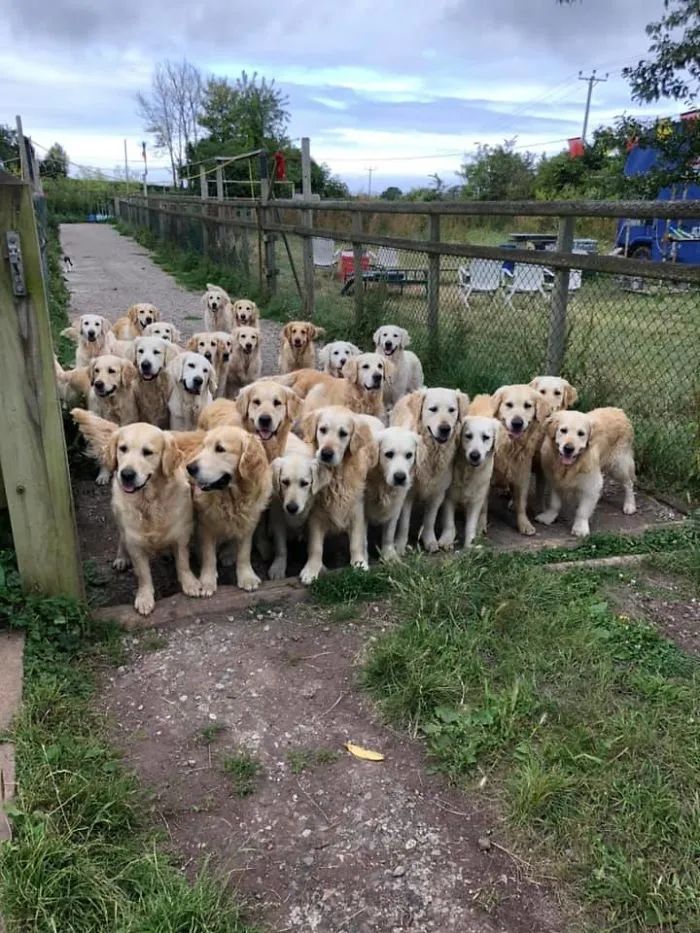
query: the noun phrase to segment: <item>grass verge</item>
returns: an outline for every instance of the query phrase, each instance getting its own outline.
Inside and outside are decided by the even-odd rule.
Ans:
[[[10,814],[14,832],[13,840],[0,846],[0,902],[8,933],[25,930],[39,931],[149,933],[246,933],[250,930],[221,884],[205,871],[191,885],[159,847],[160,841],[147,826],[148,804],[134,777],[126,772],[106,739],[103,721],[94,708],[96,666],[117,655],[121,643],[114,629],[96,626],[81,605],[65,599],[47,599],[23,595],[11,552],[1,552],[0,557],[0,623],[23,629],[26,633],[24,703],[11,737],[16,744],[18,793]]]
[[[54,348],[57,356],[63,366],[73,365],[75,354],[75,345],[68,339],[60,336],[60,332],[69,325],[70,294],[64,279],[62,259],[63,253],[60,241],[58,223],[50,218],[48,225],[47,238],[47,261],[48,275],[47,292],[49,316]]]

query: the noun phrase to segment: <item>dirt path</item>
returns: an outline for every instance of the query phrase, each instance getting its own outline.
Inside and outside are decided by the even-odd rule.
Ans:
[[[122,236],[110,225],[96,224],[71,224],[61,226],[61,240],[64,252],[71,258],[73,268],[66,278],[71,294],[71,313],[76,316],[88,312],[98,313],[114,320],[123,315],[131,304],[141,301],[149,301],[158,307],[164,320],[171,321],[187,336],[204,328],[199,294],[185,289],[152,261],[148,252],[131,238]],[[261,323],[263,367],[264,374],[273,374],[279,350],[279,324],[264,319]]]
[[[569,929],[542,879],[526,880],[523,864],[497,847],[506,844],[499,821],[482,792],[458,793],[430,771],[420,746],[383,725],[355,681],[365,642],[385,626],[381,607],[369,607],[359,620],[340,622],[330,613],[304,605],[258,610],[137,637],[130,662],[119,669],[103,692],[105,709],[115,722],[113,737],[143,781],[154,793],[153,809],[192,875],[206,857],[251,903],[253,918],[262,916],[266,930],[306,933],[399,933],[417,931],[468,933],[555,933]],[[249,796],[238,797],[223,761],[245,748],[263,768]],[[342,748],[348,739],[386,754],[382,764],[355,760]]]

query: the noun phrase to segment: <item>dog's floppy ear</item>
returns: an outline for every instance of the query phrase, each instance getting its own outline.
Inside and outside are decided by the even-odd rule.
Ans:
[[[358,373],[359,373],[357,360],[354,358],[349,358],[344,365],[341,371],[343,378],[352,383],[358,383]]]
[[[310,339],[313,340],[324,338],[326,333],[325,328],[321,327],[312,324],[309,326],[310,334]]]
[[[108,440],[102,454],[101,461],[108,470],[113,473],[117,470],[117,448],[119,435],[116,431]]]
[[[292,422],[296,421],[299,417],[302,411],[303,401],[293,390],[285,387],[286,391],[286,406],[288,419]]]
[[[536,397],[535,402],[535,406],[536,420],[540,423],[544,423],[551,414],[552,413],[550,404],[545,397],[538,393],[534,393]]]
[[[218,386],[218,381],[216,372],[214,368],[215,367],[211,367],[209,373],[208,386],[212,396],[216,393]]]
[[[368,467],[376,466],[378,460],[379,448],[370,428],[367,424],[355,420],[353,433],[350,441],[349,450],[351,455],[355,456],[362,451],[367,457]]]
[[[244,422],[247,419],[251,393],[253,384],[245,387],[240,390],[235,402],[237,410]]]
[[[238,464],[238,469],[239,473],[243,479],[260,479],[262,475],[268,467],[268,462],[263,445],[256,435],[250,434],[246,432],[244,444],[243,452]]]
[[[297,430],[298,436],[307,443],[315,448],[316,444],[316,432],[319,416],[319,410],[314,410],[306,415],[299,421]]]
[[[136,365],[137,349],[137,343],[138,339],[133,340],[125,347],[124,352],[124,358],[131,362],[132,364]]]
[[[196,352],[199,338],[199,334],[195,334],[190,337],[185,346],[185,350]]]
[[[138,316],[138,310],[134,304],[128,310],[126,315],[131,324],[137,324]]]
[[[153,318],[153,322],[156,322],[160,320],[160,312],[158,308],[153,305],[150,305],[151,309]]]
[[[457,395],[459,418],[460,421],[464,420],[467,416],[470,403],[470,397],[465,393],[457,389]]]
[[[325,368],[329,365],[330,361],[330,345],[328,344],[319,350],[318,359],[319,364],[321,368]]]
[[[564,408],[570,408],[578,401],[578,393],[576,388],[566,381],[564,391]]]
[[[164,445],[161,460],[161,468],[164,475],[169,478],[173,476],[180,465],[182,461],[182,455],[180,450],[179,450],[173,437],[169,432],[163,432],[164,436]]]
[[[372,337],[372,340],[375,347],[379,345],[381,330],[384,328],[378,328],[374,333]]]
[[[167,367],[167,371],[170,376],[175,382],[179,382],[183,378],[184,354],[178,354],[173,358],[168,361],[166,355]]]
[[[112,328],[112,324],[110,320],[103,316],[100,317],[102,326],[102,330],[104,334],[111,332]]]
[[[282,333],[283,339],[289,342],[291,339],[291,334],[292,322],[288,322],[282,329]]]
[[[122,385],[127,388],[131,387],[136,379],[138,374],[135,365],[127,359],[123,359],[121,367],[121,377]]]
[[[552,414],[544,421],[544,427],[547,434],[553,441],[557,430],[559,426],[559,413],[557,412]]]
[[[540,377],[538,376],[532,379],[528,385],[535,390],[538,391],[540,390]]]
[[[277,457],[271,462],[273,489],[280,495],[280,475],[283,462],[283,457]]]
[[[179,344],[182,338],[180,332],[178,328],[171,324],[171,338],[174,343]]]
[[[99,357],[94,357],[88,362],[87,371],[90,383],[91,385],[94,377],[94,371],[96,362]]]
[[[507,387],[503,386],[496,390],[492,395],[494,416],[498,416],[499,410],[504,398],[506,389]]]
[[[408,347],[411,343],[411,338],[409,332],[404,328],[399,328],[401,335],[401,347],[404,348]]]
[[[414,424],[418,427],[420,424],[422,409],[425,397],[425,390],[417,390],[403,397],[395,404],[393,414],[395,416],[403,411],[407,411],[410,415]],[[396,420],[392,417],[392,421]]]
[[[166,364],[173,364],[174,361],[180,359],[182,356],[180,349],[173,344],[167,341],[163,341],[165,345],[165,354]]]
[[[329,483],[331,476],[330,470],[317,460],[315,458],[311,464],[311,474],[312,478],[311,485],[311,492],[315,495]]]

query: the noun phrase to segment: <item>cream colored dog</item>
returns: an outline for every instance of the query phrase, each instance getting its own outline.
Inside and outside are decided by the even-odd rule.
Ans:
[[[159,337],[165,341],[171,343],[175,346],[179,346],[181,339],[181,335],[176,326],[169,322],[161,321],[157,321],[146,326],[143,331],[143,336],[152,336]]]
[[[232,350],[228,372],[228,386],[227,395],[233,395],[237,390],[254,382],[260,378],[262,365],[260,349],[260,331],[256,326],[237,326],[232,333]]]
[[[147,616],[153,611],[155,601],[149,558],[152,554],[169,549],[173,551],[177,575],[182,591],[189,596],[201,596],[202,588],[190,569],[189,544],[193,530],[193,512],[191,492],[185,471],[181,464],[181,456],[172,437],[154,426],[139,423],[119,428],[108,441],[106,460],[107,466],[114,475],[112,490],[112,508],[120,535],[119,550],[113,566],[118,570],[125,570],[131,561],[138,585],[134,606],[137,612]]]
[[[368,472],[377,462],[377,446],[369,427],[357,421],[350,410],[336,405],[314,411],[304,416],[300,424],[302,439],[313,447],[317,461],[332,472],[328,483],[317,494],[309,515],[309,538],[308,559],[300,575],[301,582],[306,585],[312,583],[323,570],[323,552],[324,540],[327,533],[348,532],[350,541],[350,562],[353,567],[368,569],[367,530],[364,509],[364,492]]]
[[[226,393],[230,361],[233,350],[233,340],[232,335],[222,331],[215,331],[211,332],[198,332],[191,336],[187,342],[186,349],[203,355],[212,363],[217,381],[216,397],[223,397]]]
[[[75,364],[76,368],[87,366],[91,360],[99,356],[112,353],[114,338],[111,331],[112,326],[108,319],[100,315],[84,314],[61,332],[61,336],[77,341]]]
[[[404,328],[393,325],[384,325],[375,331],[373,338],[376,351],[392,362],[394,368],[391,377],[387,379],[387,385],[385,391],[385,401],[388,407],[392,408],[400,397],[424,387],[423,369],[420,360],[416,354],[406,349],[410,343],[410,336]]]
[[[167,370],[168,363],[179,355],[178,350],[170,344],[157,337],[140,337],[133,341],[131,360],[137,368],[138,376],[134,390],[140,420],[164,429],[169,428],[169,415],[168,402],[172,389],[172,381]]]
[[[210,361],[200,354],[188,350],[177,355],[168,365],[167,371],[171,381],[171,390],[167,403],[170,419],[170,430],[189,431],[196,429],[201,411],[213,401],[213,397],[217,387],[216,375]]]
[[[246,429],[257,435],[263,445],[267,458],[270,462],[285,453],[291,427],[301,413],[301,401],[292,390],[273,382],[258,381],[242,389],[234,403]]]
[[[114,335],[117,339],[126,341],[135,339],[144,335],[144,331],[147,326],[159,320],[160,316],[158,309],[150,303],[138,303],[131,306],[128,310],[126,316],[119,318],[114,324],[112,328]]]
[[[204,327],[207,332],[220,331],[230,333],[235,325],[231,300],[229,296],[225,290],[213,284],[207,284],[206,290],[201,299],[203,310]]]
[[[357,346],[349,342],[343,341],[334,341],[324,346],[318,353],[318,361],[320,369],[326,373],[339,379],[343,374],[343,368],[346,362],[352,357],[359,355],[361,351]]]
[[[397,559],[395,544],[396,531],[403,507],[414,480],[418,445],[421,438],[414,431],[399,427],[389,427],[378,431],[374,434],[378,447],[378,462],[369,472],[365,489],[365,513],[368,524],[381,526],[382,532],[381,556],[385,560]]]
[[[257,328],[259,323],[259,310],[255,302],[248,299],[239,299],[233,305],[234,328],[239,327],[246,327]]]
[[[565,379],[554,376],[537,376],[528,384],[543,396],[552,412],[569,409],[578,401],[578,391]]]
[[[371,415],[381,419],[385,417],[384,395],[386,380],[393,371],[393,364],[376,353],[364,353],[347,360],[344,366],[342,378],[337,379],[322,373],[317,373],[323,380],[308,391],[304,404],[304,413],[330,405],[344,406],[357,413]]]
[[[281,333],[281,340],[278,367],[281,374],[285,374],[301,369],[314,369],[316,364],[316,355],[315,340],[325,335],[325,330],[305,321],[291,321],[284,326]]]
[[[633,450],[633,427],[622,409],[606,407],[587,412],[561,411],[551,415],[546,425],[546,436],[541,451],[541,463],[549,489],[549,507],[536,517],[536,521],[550,526],[557,518],[564,499],[571,498],[577,507],[571,534],[580,537],[590,534],[589,522],[601,495],[605,475],[610,475],[624,487],[623,513],[631,516],[636,510],[634,487],[635,469]]]
[[[261,516],[268,504],[272,489],[272,472],[259,439],[240,428],[224,426],[209,431],[204,438],[201,451],[186,466],[194,484],[194,503],[199,525],[202,564],[200,578],[203,596],[211,596],[217,590],[217,572],[216,549],[218,543],[235,542],[237,585],[244,590],[256,590],[260,581],[251,564],[251,555],[253,536]]]
[[[430,388],[416,391],[401,398],[394,408],[391,420],[393,426],[405,427],[416,432],[421,439],[418,446],[416,473],[413,487],[406,498],[401,514],[395,542],[397,554],[403,554],[407,546],[411,514],[414,502],[424,503],[423,528],[420,536],[425,550],[435,552],[439,547],[435,529],[437,516],[452,481],[453,462],[459,435],[458,424],[466,415],[469,402],[468,396],[458,390],[439,388]]]
[[[496,444],[502,430],[502,424],[495,418],[469,415],[463,421],[460,432],[460,441],[455,459],[452,482],[445,500],[442,513],[442,531],[438,543],[441,548],[450,549],[456,540],[455,512],[457,508],[463,508],[465,513],[465,531],[464,546],[469,547],[473,542],[482,523],[484,531],[487,504],[494,464]]]

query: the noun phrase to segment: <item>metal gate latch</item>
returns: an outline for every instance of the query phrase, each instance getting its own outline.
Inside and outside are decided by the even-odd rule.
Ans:
[[[6,234],[7,252],[10,268],[13,294],[18,297],[27,295],[19,233],[10,230]]]

